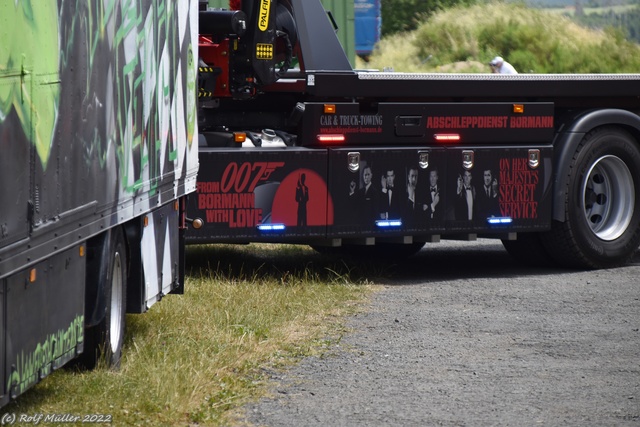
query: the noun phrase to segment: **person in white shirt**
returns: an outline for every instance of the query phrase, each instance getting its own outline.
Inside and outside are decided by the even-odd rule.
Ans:
[[[502,74],[518,74],[514,67],[509,63],[505,61],[502,57],[498,56],[492,60],[489,64],[493,73]]]

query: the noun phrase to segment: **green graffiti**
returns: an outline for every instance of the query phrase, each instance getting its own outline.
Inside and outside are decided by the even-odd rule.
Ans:
[[[42,165],[46,168],[50,153],[58,109],[60,87],[59,82],[58,10],[56,2],[38,2],[35,6],[32,0],[23,0],[18,2],[10,1],[0,1],[0,14],[3,18],[3,27],[1,31],[3,47],[0,51],[0,73],[13,78],[14,83],[0,85],[0,124],[14,110],[19,118],[24,132],[35,146]]]
[[[194,18],[187,23],[187,28],[178,21],[186,16],[178,12],[185,3],[162,0],[71,0],[63,2],[38,2],[34,0],[0,1],[0,14],[8,25],[0,28],[0,37],[3,47],[0,51],[0,127],[11,113],[9,127],[17,126],[36,149],[38,159],[46,171],[56,139],[72,141],[83,154],[88,169],[97,168],[115,170],[121,194],[134,194],[143,191],[154,196],[165,175],[173,173],[182,150],[187,149],[176,138],[186,138],[191,149],[197,127],[196,62],[193,41],[182,44],[183,37],[190,38]],[[117,166],[110,164],[114,152]]]
[[[192,45],[189,45],[188,52],[188,59],[187,68],[188,72],[187,77],[187,92],[186,96],[187,108],[187,136],[189,147],[190,147],[195,135],[196,113],[197,108],[196,105],[197,100],[196,97],[196,78],[193,49]]]
[[[155,9],[153,17],[149,14],[151,10],[139,7],[139,3],[124,0],[121,5],[123,20],[117,27],[111,48],[116,52],[125,52],[124,56],[116,56],[114,106],[116,151],[119,164],[128,166],[120,169],[122,190],[128,193],[146,191],[153,196],[162,182],[162,175],[173,170],[173,166],[167,165],[167,161],[173,163],[179,158],[177,149],[184,150],[174,139],[183,135],[173,127],[181,123],[175,117],[176,111],[183,111],[185,131],[190,148],[196,128],[196,69],[190,43],[186,52],[181,52],[177,7],[181,7],[179,3],[159,0],[152,5]],[[186,61],[188,68],[185,83],[179,79],[180,61]],[[184,103],[182,110],[178,108],[177,103]]]
[[[75,350],[78,345],[84,342],[84,315],[78,315],[72,321],[66,329],[61,329],[47,336],[43,341],[38,343],[33,351],[27,353],[23,350],[16,357],[15,363],[11,367],[11,373],[8,378],[7,389],[9,392],[13,388],[17,395],[24,393],[30,387],[35,384],[41,379],[50,374],[55,362],[59,359],[65,356],[69,357],[75,354]]]

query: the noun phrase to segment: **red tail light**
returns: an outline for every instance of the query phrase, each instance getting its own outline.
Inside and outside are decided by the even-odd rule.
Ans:
[[[461,140],[460,135],[458,134],[435,134],[434,137],[436,141],[441,142],[457,142]]]
[[[321,135],[317,135],[317,139],[320,143],[325,144],[334,144],[341,143],[345,142],[345,136],[342,134],[319,134]]]

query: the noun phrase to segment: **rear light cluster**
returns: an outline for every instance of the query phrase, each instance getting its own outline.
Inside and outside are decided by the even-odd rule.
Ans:
[[[318,141],[319,142],[323,144],[332,144],[341,143],[345,142],[346,139],[344,134],[320,134],[316,136]]]

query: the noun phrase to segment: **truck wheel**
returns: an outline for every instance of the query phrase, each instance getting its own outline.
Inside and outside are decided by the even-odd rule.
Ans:
[[[125,301],[128,272],[127,250],[122,229],[119,227],[112,230],[108,245],[103,246],[108,252],[108,256],[100,257],[107,264],[101,266],[95,271],[107,273],[102,277],[96,277],[95,281],[104,281],[105,303],[103,307],[105,314],[102,320],[96,325],[86,329],[85,334],[85,341],[84,352],[80,360],[80,365],[87,369],[94,369],[99,363],[103,363],[108,368],[119,368],[124,339],[126,306]]]
[[[588,133],[579,146],[570,165],[565,193],[565,222],[552,221],[552,230],[541,235],[544,246],[557,262],[567,266],[582,268],[607,268],[624,264],[628,261],[640,244],[640,152],[637,141],[627,132],[619,128],[603,127]]]
[[[517,240],[502,240],[502,244],[508,253],[521,264],[534,267],[551,267],[557,265],[549,254],[541,241],[539,233],[518,233]]]

